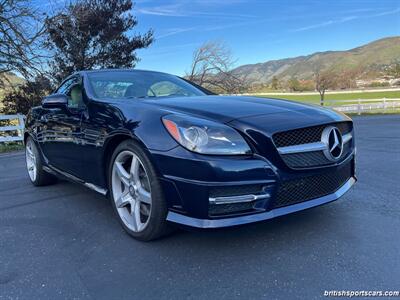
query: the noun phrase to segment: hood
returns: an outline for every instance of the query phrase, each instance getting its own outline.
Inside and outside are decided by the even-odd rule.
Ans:
[[[169,98],[154,100],[145,100],[146,103],[159,107],[171,112],[188,114],[224,123],[228,123],[237,120],[249,121],[251,120],[257,123],[263,120],[273,119],[279,120],[283,124],[292,119],[303,119],[303,123],[315,122],[332,122],[342,118],[343,116],[331,110],[325,109],[318,106],[312,105],[286,100],[265,98],[234,96],[200,96],[198,97],[185,97]]]

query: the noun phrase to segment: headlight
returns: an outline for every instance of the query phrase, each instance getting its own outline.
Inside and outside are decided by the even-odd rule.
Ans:
[[[167,130],[176,141],[188,150],[202,154],[225,155],[249,154],[251,151],[248,145],[239,133],[230,127],[211,121],[198,118],[179,115],[167,115],[162,118],[162,121]]]

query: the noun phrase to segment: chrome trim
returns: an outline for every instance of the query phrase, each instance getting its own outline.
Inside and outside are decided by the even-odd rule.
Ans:
[[[278,152],[283,155],[287,154],[300,153],[317,151],[321,151],[328,150],[328,145],[321,141],[321,142],[308,143],[304,144],[295,145],[282,147],[277,148]],[[352,134],[351,132],[342,136],[343,141],[343,145],[349,142],[352,138]]]
[[[46,166],[41,167],[43,168],[43,170],[53,175],[54,175],[58,174],[52,169]]]
[[[103,195],[106,195],[107,194],[107,190],[100,187],[91,183],[84,183],[85,186]]]
[[[86,183],[81,179],[67,172],[65,172],[52,165],[47,166],[55,172],[65,177],[70,180],[78,182],[82,184]]]
[[[343,146],[344,144],[342,135],[340,131],[337,127],[333,126],[328,126],[323,130],[321,138],[322,143],[326,144],[326,148],[323,152],[323,153],[327,159],[333,162],[335,162],[339,160],[342,155],[343,151]],[[337,150],[341,151],[338,154],[334,155],[334,151],[338,151]]]
[[[353,137],[351,132],[348,133],[342,136],[343,142],[343,144],[345,144],[351,140],[352,138]]]
[[[340,188],[336,192],[319,198],[303,202],[261,213],[255,213],[250,215],[220,219],[200,219],[186,216],[169,210],[167,217],[168,221],[177,223],[188,226],[199,228],[213,228],[226,227],[262,221],[310,208],[331,202],[341,197],[353,186],[356,181],[356,177],[352,177]]]
[[[268,193],[264,194],[255,195],[253,194],[235,196],[217,197],[210,197],[209,199],[209,203],[212,204],[218,204],[216,205],[223,204],[240,203],[249,202],[270,198],[270,194]]]
[[[234,186],[239,184],[248,185],[259,184],[266,185],[275,183],[276,181],[275,179],[253,180],[243,181],[239,182],[235,181],[222,182],[214,181],[203,181],[190,179],[168,175],[163,175],[166,179],[174,181],[178,181],[184,183],[194,184],[204,186]],[[258,158],[265,161],[265,157],[259,157],[258,155],[257,159]],[[265,168],[272,169],[270,167],[266,166],[265,167]]]
[[[302,144],[297,145],[281,147],[277,148],[278,152],[281,154],[286,154],[299,153],[317,151],[322,151],[327,149],[327,145],[322,142],[316,142],[312,143]]]

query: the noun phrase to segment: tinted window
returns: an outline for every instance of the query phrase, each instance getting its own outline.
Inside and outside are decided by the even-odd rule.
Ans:
[[[171,75],[154,72],[136,71],[100,71],[87,74],[94,94],[98,98],[151,98],[174,97],[185,96],[185,97],[206,95],[205,93],[187,82],[175,76]]]
[[[82,86],[81,85],[81,84],[76,83],[78,84],[74,84],[68,93],[68,106],[74,108],[78,108],[83,106]]]
[[[163,81],[153,84],[149,89],[149,93],[155,96],[161,97],[162,96],[167,96],[173,94],[184,94],[185,90],[183,89],[178,85],[172,82],[168,81]]]
[[[74,77],[66,81],[58,88],[56,93],[60,93],[68,96],[68,107],[75,108],[77,108],[83,106],[82,87],[79,77]]]
[[[73,85],[76,80],[75,78],[71,78],[66,81],[57,89],[56,93],[63,94],[67,95],[67,91],[68,92],[71,85]]]

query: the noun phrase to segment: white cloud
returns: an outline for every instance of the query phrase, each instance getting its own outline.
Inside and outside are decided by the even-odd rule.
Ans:
[[[307,26],[302,27],[291,30],[291,32],[298,32],[305,31],[318,28],[329,26],[334,24],[338,24],[347,22],[358,19],[372,18],[377,17],[389,15],[396,14],[400,12],[400,8],[398,8],[394,10],[386,11],[375,14],[360,16],[352,15],[354,16],[349,16],[338,19],[325,21],[325,22],[318,23]]]
[[[189,27],[185,28],[170,28],[166,30],[165,31],[165,32],[157,36],[156,35],[156,39],[159,39],[174,35],[181,33],[192,31],[197,29],[197,27]]]
[[[230,1],[219,1],[207,0],[205,1],[176,1],[165,5],[147,6],[142,7],[139,5],[136,6],[136,12],[143,14],[170,17],[197,17],[212,18],[216,17],[229,18],[238,18],[242,19],[251,18],[255,18],[256,16],[249,14],[242,14],[222,12],[218,10],[218,7],[241,3],[243,2],[242,0]],[[193,7],[196,6],[196,9]],[[210,12],[211,6],[212,8]]]

